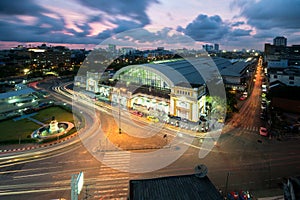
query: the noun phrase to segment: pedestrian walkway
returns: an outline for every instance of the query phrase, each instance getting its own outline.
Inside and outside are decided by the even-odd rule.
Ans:
[[[23,119],[31,117],[37,114],[35,111],[34,113],[28,114],[23,115],[19,117],[13,119],[14,121],[18,121]]]
[[[26,118],[42,126],[46,125],[45,124],[33,118],[29,117]]]
[[[14,121],[18,121],[23,119],[27,119],[32,121],[42,126],[46,125],[45,124],[31,117],[37,114],[35,111],[35,113],[27,114],[21,116],[13,119]]]
[[[111,152],[105,152],[102,163],[101,167],[97,176],[97,180],[101,180],[96,183],[95,187],[94,196],[95,199],[122,199],[126,200],[128,193],[128,184],[130,179],[128,171],[130,166],[130,152],[122,151],[115,151]]]

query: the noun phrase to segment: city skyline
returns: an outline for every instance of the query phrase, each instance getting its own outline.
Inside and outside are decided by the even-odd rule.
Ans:
[[[231,50],[236,49],[254,49],[263,50],[264,43],[272,43],[273,38],[277,36],[285,36],[288,40],[288,45],[300,43],[298,20],[300,16],[299,12],[300,2],[290,0],[288,1],[278,0],[274,1],[266,0],[236,1],[238,0],[226,1],[217,0],[212,2],[196,1],[185,2],[161,0],[139,1],[134,0],[128,3],[116,0],[107,2],[83,1],[83,0],[63,2],[59,1],[37,1],[31,0],[15,3],[5,0],[0,2],[0,9],[2,33],[0,37],[0,49],[6,49],[20,44],[37,46],[42,43],[53,45],[64,45],[70,48],[81,48],[92,49],[104,40],[114,35],[130,30],[142,28],[153,33],[153,38],[147,38],[150,43],[155,43],[156,37],[166,42],[165,46],[168,46],[168,38],[180,40],[183,35],[190,37],[199,43],[199,48],[205,43],[219,43],[221,49]]]

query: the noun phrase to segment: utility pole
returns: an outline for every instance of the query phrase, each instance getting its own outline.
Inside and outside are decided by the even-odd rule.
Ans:
[[[230,173],[231,172],[227,172],[227,175],[225,189],[225,197],[227,197],[228,181]]]
[[[121,88],[119,91],[119,134],[121,134],[121,94],[120,96]]]
[[[119,98],[118,96],[119,102],[119,134],[121,134],[121,86],[119,89]],[[119,83],[121,81],[120,78],[120,73],[119,76]]]

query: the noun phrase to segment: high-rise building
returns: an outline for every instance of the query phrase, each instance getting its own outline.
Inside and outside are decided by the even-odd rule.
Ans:
[[[214,44],[214,49],[215,51],[219,51],[219,44]]]
[[[202,46],[204,50],[208,51],[212,51],[213,49],[213,45],[207,44],[206,44]]]
[[[287,38],[286,38],[282,36],[278,36],[274,38],[273,41],[273,45],[278,46],[287,46]]]

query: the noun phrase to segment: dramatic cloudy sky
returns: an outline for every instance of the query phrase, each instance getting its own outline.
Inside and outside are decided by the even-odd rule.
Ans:
[[[272,42],[273,37],[282,35],[288,38],[288,44],[300,44],[300,0],[294,0],[188,0],[184,1],[180,0],[58,0],[0,0],[0,49],[12,47],[21,44],[27,44],[38,45],[42,43],[55,45],[64,44],[71,48],[84,48],[91,49],[105,39],[125,31],[143,28],[146,32],[155,30],[151,37],[145,37],[149,44],[156,46],[155,39],[165,37],[164,42],[168,43],[168,36],[179,41],[182,35],[186,35],[201,43],[219,43],[221,48],[230,50],[235,49],[263,49],[264,42]]]

